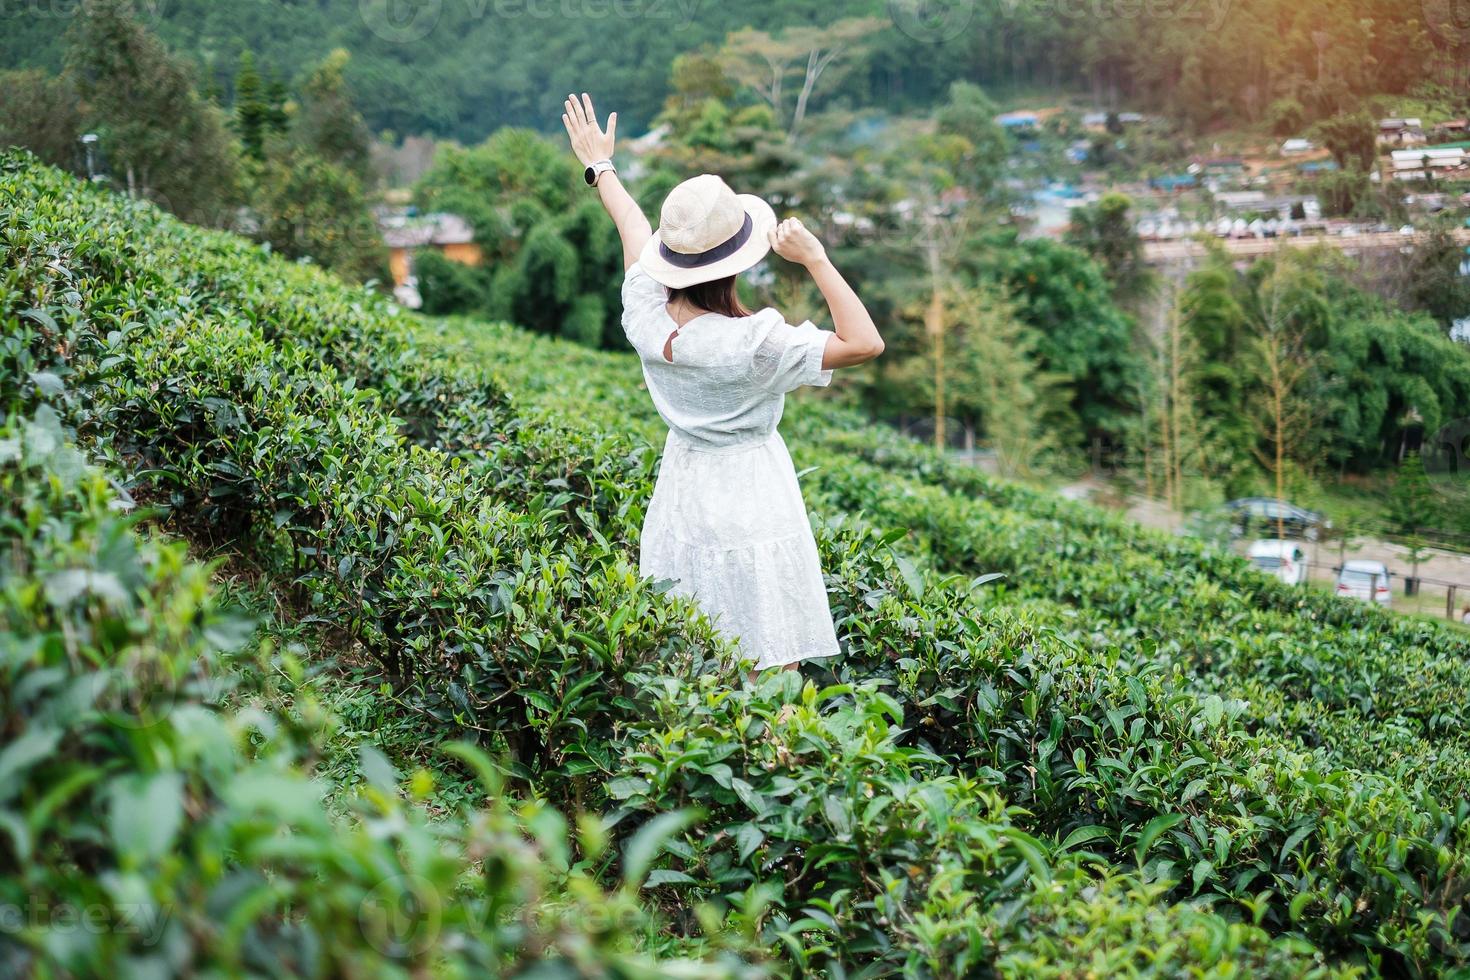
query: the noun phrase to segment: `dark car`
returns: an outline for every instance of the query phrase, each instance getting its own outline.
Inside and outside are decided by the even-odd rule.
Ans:
[[[1331,528],[1331,523],[1320,514],[1275,498],[1251,497],[1231,501],[1224,506],[1231,518],[1232,536],[1239,537],[1250,531],[1269,532],[1280,529],[1289,537],[1297,537],[1315,541],[1322,530]]]

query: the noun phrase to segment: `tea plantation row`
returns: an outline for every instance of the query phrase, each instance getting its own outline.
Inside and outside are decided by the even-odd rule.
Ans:
[[[615,955],[686,953],[726,970],[705,934],[752,958],[757,950],[852,973],[929,975],[1168,972],[1293,975],[1367,967],[1426,974],[1465,967],[1470,807],[1442,805],[1432,790],[1390,773],[1347,767],[1333,746],[1307,748],[1304,733],[1267,730],[1242,696],[1262,687],[1255,669],[1226,662],[1206,694],[1208,664],[1175,662],[1129,620],[1164,616],[1142,593],[1130,595],[1090,637],[1047,594],[1086,607],[1095,584],[1041,587],[1018,557],[1010,592],[988,597],[969,585],[985,556],[944,550],[941,536],[1013,524],[1033,537],[1073,515],[1020,492],[993,491],[987,512],[961,508],[964,474],[864,463],[813,436],[824,561],[845,650],[824,689],[787,674],[741,685],[725,644],[692,609],[638,580],[631,554],[654,473],[655,453],[615,418],[620,382],[543,357],[517,370],[546,375],[541,407],[526,407],[460,353],[419,349],[414,327],[373,298],[224,236],[204,234],[12,156],[0,168],[0,313],[6,325],[2,401],[13,420],[53,409],[140,501],[167,508],[166,526],[202,546],[251,555],[283,598],[379,665],[398,709],[421,719],[426,741],[467,739],[504,758],[506,785],[572,807],[604,811],[614,847],[584,838],[564,861],[544,847],[539,880],[583,896],[596,876],[616,907],[640,881],[645,911],[586,944],[582,970],[616,972]],[[1326,717],[1427,740],[1456,708],[1425,689],[1365,705],[1325,667],[1302,685]],[[174,850],[186,872],[338,880],[329,847],[306,847],[293,826],[268,835],[282,867],[235,848]],[[1411,643],[1394,625],[1329,605],[1308,614],[1345,637],[1377,637],[1384,671],[1410,680],[1413,663],[1460,683],[1432,636]],[[1079,556],[1108,547],[1147,575],[1175,549],[1078,509]],[[311,919],[299,893],[238,913],[242,930],[274,921],[360,931],[359,915],[333,906]],[[63,880],[110,880],[126,859],[51,847],[37,864]],[[909,559],[890,552],[908,495],[946,507]],[[9,798],[17,821],[43,821],[71,799],[29,789]],[[1221,556],[1199,554],[1244,583],[1182,614],[1251,601],[1252,581]],[[381,962],[421,969],[462,947],[402,945]],[[482,883],[449,873],[444,907],[488,900]],[[471,811],[431,823],[457,840],[485,818]],[[1277,599],[1281,629],[1307,635],[1312,625]],[[178,785],[180,761],[150,753],[148,764]],[[333,842],[360,832],[351,822],[316,825]],[[39,926],[23,938],[42,957],[53,931]],[[1098,560],[1079,557],[1048,572],[1055,581]],[[121,779],[140,775],[137,761],[98,766]],[[558,384],[578,417],[557,418]],[[836,413],[842,440],[863,437]],[[380,797],[392,769],[374,763]],[[35,712],[7,713],[30,730]],[[482,863],[494,846],[466,847]],[[42,628],[18,617],[17,635]]]
[[[1410,782],[1423,778],[1443,800],[1465,799],[1470,771],[1465,722],[1470,715],[1470,638],[1459,631],[1288,587],[1257,573],[1225,550],[1158,533],[1084,506],[1000,482],[896,436],[860,424],[851,412],[813,399],[794,404],[791,444],[799,466],[810,469],[805,485],[813,510],[832,519],[855,512],[883,526],[909,529],[908,543],[942,571],[967,574],[1006,573],[997,602],[1044,599],[1050,621],[1079,641],[1092,642],[1099,636],[1147,650],[1169,665],[1187,666],[1198,691],[1248,700],[1252,718],[1298,736],[1304,747],[1324,746],[1347,766],[1387,771]],[[651,440],[663,430],[642,392],[636,361],[592,353],[498,326],[454,322],[419,332],[427,342],[483,359],[556,418],[604,427],[636,425]],[[585,396],[589,382],[597,386],[594,399]]]

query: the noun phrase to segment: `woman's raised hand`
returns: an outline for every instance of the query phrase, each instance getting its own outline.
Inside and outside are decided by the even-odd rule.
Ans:
[[[563,121],[569,135],[573,151],[584,166],[589,166],[594,162],[612,158],[614,147],[617,115],[615,111],[608,116],[606,132],[599,126],[590,95],[583,92],[579,100],[573,93],[564,103]]]
[[[796,218],[787,218],[770,231],[769,237],[772,248],[780,256],[790,261],[809,267],[825,259],[825,251],[819,240]]]

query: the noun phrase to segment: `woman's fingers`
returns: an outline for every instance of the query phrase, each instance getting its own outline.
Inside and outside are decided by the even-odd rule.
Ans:
[[[590,95],[584,91],[581,97],[587,121],[593,125],[596,125],[596,115]]]
[[[569,94],[567,101],[568,109],[572,116],[573,120],[581,124],[586,124],[586,119],[582,112],[582,109],[576,98],[575,94]]]
[[[606,131],[606,135],[609,141],[614,140],[617,120],[617,114],[615,110],[608,116],[608,123]]]

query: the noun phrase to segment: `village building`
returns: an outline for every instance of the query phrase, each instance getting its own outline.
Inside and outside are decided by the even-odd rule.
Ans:
[[[1380,119],[1377,139],[1378,145],[1405,147],[1425,145],[1428,141],[1420,118],[1394,118]]]
[[[1465,168],[1470,162],[1464,147],[1455,146],[1394,150],[1391,155],[1393,177],[1397,180],[1408,180],[1423,179],[1432,175],[1442,175]]]
[[[475,241],[473,229],[465,219],[457,215],[446,213],[419,215],[409,213],[379,216],[379,228],[385,245],[389,251],[389,264],[395,286],[403,286],[413,275],[413,254],[419,250],[433,248],[449,260],[476,267],[483,261],[482,249]]]
[[[1101,111],[1093,111],[1085,114],[1082,119],[1082,124],[1085,129],[1095,132],[1107,131],[1109,114]],[[1146,116],[1135,112],[1122,112],[1115,115],[1117,124],[1123,127],[1140,124],[1146,121]]]
[[[1433,130],[1436,139],[1442,141],[1464,140],[1470,137],[1470,120],[1464,119],[1444,121],[1436,125]]]

